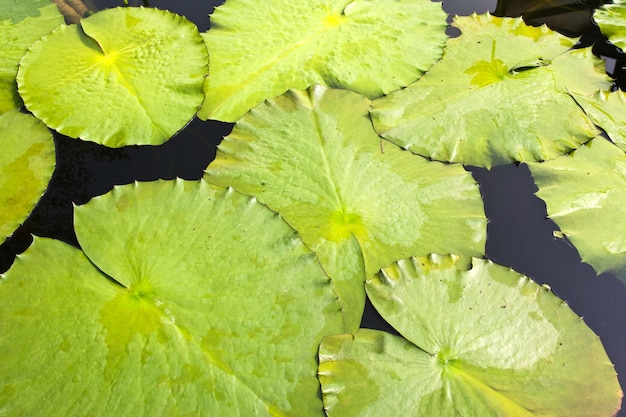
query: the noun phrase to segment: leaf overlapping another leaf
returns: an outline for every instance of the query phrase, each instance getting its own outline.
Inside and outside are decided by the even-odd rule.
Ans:
[[[626,214],[626,208],[623,203],[626,199],[626,153],[603,138],[599,136],[570,154],[542,163],[528,164],[537,188],[537,196],[546,202],[548,216],[561,228],[558,235],[567,237],[578,250],[583,261],[589,263],[599,273],[609,271],[615,273],[626,285],[626,226],[623,219]]]
[[[618,89],[612,92],[606,91],[599,91],[592,96],[574,95],[577,101],[594,123],[603,129],[614,143],[623,150],[626,150],[626,93]]]
[[[280,95],[289,89],[305,89],[314,84],[322,84],[332,87],[349,89],[374,98],[407,85],[421,76],[435,62],[440,58],[445,40],[446,16],[439,3],[426,0],[318,0],[301,1],[279,0],[259,2],[252,0],[228,0],[225,4],[216,8],[211,18],[212,29],[203,34],[211,56],[211,74],[205,86],[207,98],[199,114],[201,119],[214,119],[233,122],[266,99]]]
[[[46,126],[31,115],[23,114],[16,110],[12,110],[0,116],[0,243],[12,235],[15,230],[25,221],[47,188],[55,167],[55,148],[52,135]]]
[[[483,255],[486,225],[481,197],[476,183],[462,167],[429,161],[385,142],[373,131],[368,114],[370,102],[366,97],[350,91],[315,86],[305,91],[292,90],[253,109],[237,123],[231,134],[221,142],[216,159],[208,166],[204,177],[207,181],[224,186],[231,186],[246,194],[254,196],[280,214],[302,237],[305,243],[318,254],[323,266],[332,278],[344,311],[347,331],[355,331],[359,325],[365,299],[363,284],[365,277],[403,257],[435,251],[455,251],[463,255]]]
[[[599,26],[602,33],[607,36],[612,43],[623,50],[626,50],[626,2],[623,0],[614,0],[609,4],[604,4],[594,11],[593,17]]]
[[[432,256],[407,259],[383,270],[367,284],[368,293],[377,311],[407,339],[376,330],[360,329],[356,335],[335,335],[326,337],[321,344],[319,372],[328,417],[421,416],[447,416],[469,415],[492,416],[611,416],[618,409],[622,394],[613,368],[597,336],[560,300],[546,289],[512,270],[485,260],[474,259],[470,270],[458,266],[456,256]]]
[[[12,109],[18,109],[23,105],[17,91],[16,75],[18,70],[18,63],[30,45],[42,36],[50,32],[59,25],[63,23],[63,17],[58,11],[55,5],[50,4],[49,0],[12,0],[4,1],[0,10],[0,115]]]
[[[314,256],[294,232],[278,215],[255,201],[236,192],[198,182],[176,180],[123,186],[76,209],[76,232],[84,253],[59,241],[38,238],[0,280],[0,349],[4,354],[0,366],[0,409],[8,415],[31,416],[67,415],[200,416],[233,415],[322,417],[323,413],[317,376],[316,352],[322,336],[342,331],[340,310],[328,279]]]
[[[195,26],[181,16],[161,10],[130,7],[104,10],[84,19],[77,25],[63,25],[31,46],[28,53],[22,58],[17,76],[19,91],[27,109],[49,126],[67,136],[92,141],[112,147],[119,147],[127,145],[160,144],[166,141],[192,119],[204,99],[203,83],[208,71],[208,60],[206,47]]]
[[[486,14],[456,17],[454,23],[462,32],[461,36],[448,40],[444,56],[426,75],[406,88],[374,101],[372,116],[376,130],[385,138],[415,153],[438,160],[487,167],[518,161],[539,161],[553,158],[568,152],[597,135],[598,131],[570,94],[592,95],[599,90],[606,90],[611,86],[599,60],[593,57],[590,49],[570,50],[576,41],[549,30],[546,26],[536,27],[527,26],[521,18],[501,18]]]

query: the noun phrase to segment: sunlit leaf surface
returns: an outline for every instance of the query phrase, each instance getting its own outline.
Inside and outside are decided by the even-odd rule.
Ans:
[[[49,0],[3,0],[0,9],[0,115],[12,109],[21,107],[22,102],[17,92],[16,76],[18,68],[18,63],[30,45],[42,36],[51,31],[63,22],[63,18],[55,5],[51,4]]]
[[[379,331],[362,329],[355,335],[337,335],[324,338],[320,350],[320,378],[328,417],[433,416],[451,417],[458,416],[612,416],[620,404],[621,392],[614,370],[599,339],[569,307],[546,289],[513,270],[482,259],[474,259],[470,270],[458,269],[455,257],[433,255],[429,257],[407,259],[385,269],[366,284],[368,293],[377,311],[407,339]]]
[[[621,149],[626,150],[626,93],[618,89],[612,92],[603,91],[599,91],[591,97],[587,96],[575,96],[578,102],[592,120],[606,132],[612,141],[616,143]]]
[[[280,95],[289,89],[304,89],[313,84],[324,84],[332,87],[347,88],[374,98],[407,85],[421,76],[441,55],[445,40],[446,16],[439,3],[427,0],[271,0],[260,2],[253,0],[229,0],[223,5],[216,8],[211,18],[211,30],[203,34],[211,55],[211,74],[206,85],[207,98],[199,114],[200,118],[235,121],[264,100]]]
[[[546,27],[528,27],[521,18],[501,18],[487,15],[456,17],[454,25],[462,31],[461,37],[449,39],[443,58],[423,77],[408,87],[375,101],[372,113],[375,128],[385,138],[415,153],[438,160],[458,162],[470,165],[489,167],[514,161],[536,161],[554,158],[577,147],[595,136],[599,132],[570,94],[592,95],[599,90],[608,90],[610,84],[601,61],[594,57],[590,49],[568,50],[577,42],[550,30]]]
[[[626,1],[622,0],[613,0],[612,4],[605,4],[594,11],[593,17],[600,28],[601,32],[608,37],[611,42],[623,50],[626,50]]]
[[[220,143],[216,159],[206,169],[205,179],[216,184],[232,187],[259,200],[281,214],[300,234],[307,245],[317,252],[326,270],[332,278],[345,313],[347,328],[354,332],[359,325],[364,301],[363,276],[376,273],[379,269],[407,256],[422,255],[432,252],[456,252],[466,255],[481,255],[484,250],[486,222],[479,190],[471,175],[459,166],[429,161],[381,140],[372,128],[367,112],[371,102],[365,97],[353,92],[316,86],[306,91],[292,91],[255,108],[237,123],[232,133]]]
[[[68,136],[80,138],[113,147],[135,144],[159,144],[165,142],[194,116],[204,97],[202,85],[208,70],[207,50],[195,26],[184,18],[168,12],[149,8],[128,7],[104,10],[82,20],[79,25],[63,25],[34,44],[22,60],[17,78],[20,93],[27,108],[50,127]]]
[[[120,187],[75,209],[77,237],[86,254],[59,241],[37,238],[0,281],[0,405],[6,416],[266,416],[323,416],[317,373],[317,351],[322,335],[338,333],[342,327],[339,308],[329,282],[316,257],[303,244],[299,237],[279,216],[247,196],[200,182],[177,181],[144,183]]]
[[[609,271],[616,274],[626,284],[626,224],[623,220],[626,214],[626,153],[600,136],[571,154],[544,163],[528,164],[538,189],[537,196],[546,202],[548,215],[560,228],[560,235],[566,236],[578,250],[583,261],[593,266],[598,273]]]
[[[0,115],[0,243],[10,236],[26,219],[46,189],[55,166],[55,149],[52,135],[47,127],[31,115],[23,114],[16,110]]]

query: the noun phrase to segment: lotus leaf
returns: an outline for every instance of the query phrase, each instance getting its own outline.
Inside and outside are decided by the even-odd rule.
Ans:
[[[455,17],[454,25],[462,31],[461,37],[449,39],[443,58],[423,77],[406,88],[374,101],[372,113],[375,128],[383,137],[413,152],[433,159],[487,167],[518,161],[535,161],[551,159],[570,151],[597,135],[598,131],[570,94],[592,95],[599,90],[608,90],[610,82],[604,71],[601,61],[594,57],[590,49],[569,50],[577,41],[552,31],[545,26],[537,27],[527,26],[521,18],[500,18],[489,14]]]
[[[609,271],[615,273],[626,285],[626,225],[622,220],[626,214],[626,155],[623,151],[600,136],[571,154],[543,163],[528,164],[538,190],[536,195],[546,202],[548,215],[560,228],[556,236],[566,236],[578,250],[583,261],[593,266],[598,273]]]
[[[207,49],[195,26],[184,18],[175,14],[155,9],[130,7],[104,10],[84,19],[78,25],[62,26],[33,44],[21,62],[17,77],[19,91],[27,108],[50,127],[66,135],[114,147],[135,144],[161,144],[183,127],[196,113],[204,98],[202,85],[208,70]]]
[[[0,115],[12,109],[16,109],[22,107],[22,102],[17,92],[16,76],[18,69],[18,62],[32,43],[58,26],[63,23],[63,18],[55,6],[48,0],[4,0],[0,9]]]
[[[460,167],[433,162],[404,151],[392,144],[382,142],[372,128],[368,113],[371,102],[365,96],[349,91],[316,86],[305,91],[292,90],[253,109],[236,124],[232,132],[219,146],[216,158],[207,168],[204,179],[219,185],[231,186],[243,193],[254,196],[284,217],[287,222],[298,231],[307,245],[319,254],[323,266],[332,278],[346,317],[346,328],[354,332],[359,325],[365,298],[363,278],[401,258],[438,251],[456,251],[464,255],[476,255],[484,252],[486,222],[479,190],[471,175]]]
[[[376,330],[361,329],[356,335],[337,335],[325,337],[321,345],[319,373],[328,417],[431,416],[449,417],[463,415],[482,416],[611,416],[620,407],[621,391],[614,370],[599,339],[570,308],[547,289],[511,269],[480,259],[474,259],[470,269],[459,268],[454,256],[433,255],[428,257],[407,259],[383,270],[366,285],[373,304],[385,319],[407,339]]]
[[[0,243],[10,236],[26,219],[46,189],[55,167],[55,149],[52,135],[46,126],[31,115],[23,114],[16,110],[12,110],[0,116],[0,183]]]
[[[323,84],[333,87],[350,89],[374,98],[407,85],[421,76],[441,56],[446,37],[446,15],[439,3],[428,0],[276,0],[260,2],[253,0],[230,0],[216,8],[211,18],[211,30],[203,34],[211,56],[211,74],[206,83],[206,100],[199,114],[202,119],[214,119],[234,122],[265,99],[275,97],[290,89],[304,89],[313,84]]]
[[[613,0],[612,4],[605,4],[594,11],[593,17],[599,26],[602,33],[607,36],[612,43],[623,50],[626,50],[626,1],[622,0]]]
[[[75,209],[76,236],[86,253],[58,241],[38,237],[0,281],[0,393],[0,414],[15,416],[266,416],[323,416],[317,376],[317,349],[322,336],[341,331],[341,317],[334,293],[315,255],[304,246],[300,238],[279,216],[249,197],[199,181],[175,180],[122,186]]]

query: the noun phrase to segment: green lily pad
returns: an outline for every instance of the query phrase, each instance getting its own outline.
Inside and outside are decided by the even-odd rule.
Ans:
[[[484,252],[486,221],[478,187],[470,174],[457,165],[447,165],[430,161],[402,150],[394,145],[382,142],[372,128],[368,113],[371,102],[366,97],[350,91],[315,86],[305,91],[292,90],[253,109],[236,124],[231,134],[221,142],[215,159],[206,169],[205,180],[219,185],[230,186],[245,194],[252,195],[277,212],[300,233],[305,243],[319,255],[323,266],[332,278],[345,315],[347,331],[355,331],[359,325],[365,298],[363,283],[365,276],[376,273],[379,269],[405,257],[433,252],[457,252],[464,255],[478,255]]]
[[[598,91],[594,96],[575,96],[579,104],[593,121],[606,132],[612,141],[623,150],[626,150],[626,93],[620,90],[611,92],[605,91]]]
[[[202,85],[208,70],[207,49],[195,26],[183,17],[158,9],[129,7],[104,10],[84,19],[77,25],[63,25],[31,46],[21,62],[17,77],[19,91],[27,108],[50,127],[65,135],[115,147],[134,144],[162,144],[185,125],[196,113],[204,98]]]
[[[46,126],[31,115],[23,114],[15,110],[0,115],[0,182],[0,243],[12,235],[15,230],[25,221],[47,188],[55,166],[55,148],[52,135]]]
[[[570,154],[544,163],[528,164],[538,190],[536,195],[546,202],[548,215],[560,228],[559,237],[566,236],[578,250],[582,260],[593,266],[598,273],[609,271],[615,273],[626,285],[626,225],[622,220],[626,215],[626,153],[603,138],[599,137]]]
[[[560,300],[548,290],[515,271],[483,259],[474,259],[471,269],[458,268],[456,256],[433,256],[407,259],[383,270],[367,284],[368,293],[377,311],[407,339],[379,331],[362,329],[355,335],[326,336],[321,345],[319,372],[327,417],[442,416],[612,416],[619,407],[622,393],[613,368],[598,337]]]
[[[443,58],[423,77],[406,88],[374,101],[372,116],[376,130],[385,138],[412,152],[437,160],[487,167],[518,161],[539,161],[554,158],[576,148],[597,135],[598,131],[570,94],[592,95],[599,90],[608,90],[611,85],[600,60],[594,57],[590,49],[569,50],[577,41],[552,31],[545,26],[537,27],[527,26],[521,18],[501,18],[486,14],[456,17],[454,23],[462,32],[461,36],[449,40]]]
[[[18,63],[30,45],[42,36],[50,32],[59,25],[63,23],[63,18],[55,5],[48,0],[4,0],[0,9],[0,115],[12,109],[19,109],[23,104],[17,92],[16,76],[18,69]]]
[[[206,83],[206,100],[199,114],[201,119],[214,119],[233,122],[264,100],[280,95],[289,89],[304,89],[314,84],[350,89],[373,98],[405,86],[419,78],[441,56],[446,38],[446,14],[439,3],[428,0],[357,0],[351,1],[321,0],[269,0],[261,2],[253,0],[228,0],[225,4],[216,8],[211,18],[212,29],[203,34],[211,56],[211,74]]]
[[[600,28],[601,32],[615,45],[623,50],[626,50],[626,1],[622,0],[613,0],[612,4],[604,4],[595,10],[593,17]]]
[[[313,253],[307,249],[294,231],[276,214],[247,196],[200,182],[176,181],[142,183],[120,187],[75,209],[76,234],[85,253],[58,241],[38,237],[0,281],[0,349],[4,354],[0,366],[0,402],[2,412],[11,416],[76,415],[105,416],[284,416],[323,417],[317,375],[317,349],[322,336],[342,330],[339,308],[327,277]]]

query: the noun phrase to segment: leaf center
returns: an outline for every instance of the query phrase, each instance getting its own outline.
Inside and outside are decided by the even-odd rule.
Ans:
[[[162,314],[150,300],[144,290],[134,291],[122,291],[114,298],[105,304],[100,312],[100,321],[106,330],[105,341],[108,349],[107,360],[109,366],[113,367],[127,351],[127,345],[136,337],[146,338],[162,327]]]
[[[118,53],[114,51],[107,53],[103,53],[99,60],[100,63],[105,66],[108,67],[112,66],[115,63]]]
[[[346,20],[345,16],[332,14],[327,16],[323,19],[324,26],[330,28],[338,26],[346,21]]]
[[[454,364],[457,360],[451,353],[449,346],[448,348],[444,348],[440,350],[434,355],[437,359],[442,365],[454,365]]]
[[[470,83],[478,87],[482,87],[501,81],[509,75],[509,70],[502,60],[498,59],[494,59],[490,61],[483,60],[479,61],[464,72],[467,74],[474,74],[474,75]]]
[[[347,213],[342,210],[338,210],[331,215],[329,235],[326,237],[330,240],[337,242],[347,239],[353,234],[360,237],[365,233],[365,227],[363,224],[361,216],[355,213]]]

